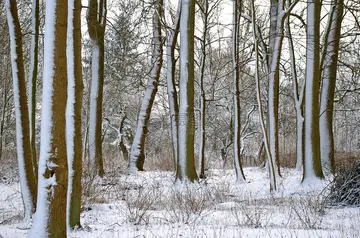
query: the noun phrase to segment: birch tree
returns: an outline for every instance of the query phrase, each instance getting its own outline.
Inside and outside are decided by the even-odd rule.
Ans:
[[[303,166],[303,177],[302,182],[309,182],[316,178],[323,179],[323,175],[320,156],[320,144],[319,121],[319,104],[320,72],[320,24],[321,2],[320,0],[307,0],[307,27],[306,50],[306,61],[305,84],[305,103],[304,136],[304,153],[305,151]]]
[[[242,9],[242,4],[241,0],[233,0],[233,18],[232,41],[232,53],[233,75],[233,88],[234,94],[233,98],[234,102],[234,124],[233,133],[234,139],[233,138],[234,145],[233,143],[234,149],[234,162],[237,181],[243,183],[246,181],[241,162],[241,126],[240,91],[240,70],[239,47],[239,32],[240,28],[239,26],[240,16]]]
[[[82,172],[82,120],[81,116],[82,110],[83,83],[82,74],[82,60],[81,31],[81,0],[68,0],[68,17],[67,40],[67,46],[66,50],[67,58],[67,63],[68,85],[67,84],[68,96],[66,110],[66,140],[67,150],[68,172],[67,212],[67,224],[68,228],[80,227],[81,194],[82,190],[81,180]]]
[[[7,15],[7,19],[10,38],[11,64],[12,69],[13,87],[14,100],[16,123],[16,134],[17,152],[21,193],[24,206],[25,220],[27,220],[31,218],[33,212],[35,212],[37,193],[35,176],[34,176],[32,156],[30,145],[30,134],[26,87],[25,78],[24,63],[22,45],[22,33],[18,15],[17,2],[14,0],[6,0],[5,7]]]
[[[41,140],[39,164],[38,189],[37,210],[34,217],[34,221],[28,237],[40,238],[45,237],[66,237],[66,209],[68,176],[67,153],[65,134],[66,133],[65,124],[65,115],[67,99],[67,60],[66,55],[68,2],[64,0],[49,0],[46,2],[44,48],[44,62],[42,104],[41,129]]]
[[[195,18],[195,0],[182,0],[181,8],[180,31],[180,77],[179,100],[178,136],[178,156],[176,178],[179,181],[186,181],[184,180],[194,181],[198,179],[195,167],[194,148],[194,136],[195,132],[194,117],[194,40]]]
[[[31,154],[33,166],[34,173],[34,177],[37,179],[38,170],[37,165],[36,139],[36,123],[35,119],[36,109],[36,86],[38,71],[39,34],[39,27],[40,23],[39,12],[39,0],[33,0],[32,7],[32,24],[31,29],[32,33],[31,36],[30,69],[28,83],[28,96],[29,94],[28,101],[29,116],[30,126],[30,134]]]
[[[343,7],[344,3],[343,0],[332,0],[331,5],[331,13],[328,20],[328,31],[326,35],[322,59],[324,63],[324,68],[322,74],[321,100],[320,109],[320,142],[322,166],[325,172],[335,173],[334,145],[333,126],[333,119],[334,99],[336,82],[337,66],[339,51],[340,36],[343,13]]]
[[[176,60],[175,59],[175,50],[178,36],[179,32],[181,11],[181,0],[179,0],[173,26],[169,29],[166,30],[166,54],[167,70],[166,74],[167,82],[167,92],[169,104],[171,131],[173,151],[173,155],[175,168],[177,163],[178,153],[178,120],[177,122],[179,110],[178,100],[178,96],[176,88],[175,75]]]
[[[161,22],[163,0],[156,0],[155,3],[156,8],[153,15],[153,38],[152,45],[153,49],[152,56],[152,66],[149,78],[147,89],[144,95],[139,114],[137,123],[137,127],[135,136],[131,147],[130,160],[130,172],[133,173],[138,170],[143,171],[143,167],[145,159],[145,143],[148,130],[148,123],[151,115],[151,111],[158,88],[160,78],[160,74],[163,61],[162,56],[163,51],[162,50]]]
[[[91,42],[91,84],[90,95],[89,130],[88,135],[90,167],[93,170],[93,174],[98,174],[101,178],[104,174],[102,152],[102,107],[103,95],[104,73],[104,37],[106,24],[107,6],[107,0],[89,0],[89,7],[87,15],[87,20],[88,30]]]

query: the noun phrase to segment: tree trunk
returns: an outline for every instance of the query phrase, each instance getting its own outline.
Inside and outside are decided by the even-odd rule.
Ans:
[[[150,117],[153,104],[158,88],[160,78],[160,74],[163,60],[162,57],[162,45],[161,26],[162,4],[162,0],[157,0],[156,9],[153,16],[153,40],[152,67],[148,84],[140,110],[138,120],[136,133],[131,147],[130,158],[130,173],[135,173],[138,169],[138,171],[142,171],[145,169],[143,167],[145,159],[145,143],[148,130],[148,124]]]
[[[81,33],[81,0],[68,0],[68,18],[67,41],[67,57],[68,79],[68,96],[66,112],[66,130],[68,165],[68,178],[67,213],[67,224],[68,228],[72,229],[76,227],[80,227],[80,218],[82,187],[81,183],[82,171],[82,103],[83,89],[82,66]]]
[[[175,51],[180,24],[181,8],[181,0],[179,0],[174,24],[172,29],[166,31],[167,47],[166,46],[167,52],[167,83],[167,89],[169,105],[170,116],[171,128],[172,139],[173,153],[174,165],[176,170],[178,151],[178,144],[177,140],[178,134],[178,128],[177,121],[179,110],[178,99],[177,90],[176,92],[175,73],[176,62],[175,57]]]
[[[319,121],[319,99],[320,73],[320,24],[321,2],[320,0],[308,0],[307,13],[308,11],[307,20],[307,35],[306,50],[305,95],[305,118],[304,122],[305,154],[303,168],[303,176],[302,183],[307,182],[311,182],[315,178],[323,179],[323,175],[320,156],[320,144]]]
[[[90,109],[89,124],[89,155],[91,174],[103,177],[104,173],[102,151],[102,105],[103,95],[104,73],[104,38],[106,23],[106,16],[107,10],[106,8],[107,0],[89,0],[89,8],[87,18],[89,36],[91,40],[92,48],[91,75]]]
[[[237,180],[237,182],[243,183],[246,181],[241,162],[241,120],[240,97],[240,74],[239,43],[239,28],[240,24],[239,23],[241,11],[241,3],[239,3],[239,0],[233,0],[233,19],[232,42],[233,80],[234,97],[233,95],[234,102],[234,128],[233,132],[234,137],[233,142],[234,140],[234,161],[235,169]]]
[[[65,135],[66,131],[66,124],[67,80],[67,59],[66,55],[68,2],[64,0],[49,0],[46,5],[44,49],[44,63],[42,103],[41,134],[41,141],[39,165],[38,193],[37,210],[33,224],[27,237],[66,237],[66,209],[68,178],[67,152]]]
[[[30,67],[29,77],[28,84],[29,91],[28,104],[29,113],[30,129],[30,135],[31,153],[33,166],[34,176],[37,180],[38,172],[37,160],[36,141],[36,116],[35,118],[36,112],[36,86],[38,70],[38,59],[39,37],[39,27],[40,23],[39,12],[39,0],[33,0],[32,7],[32,26],[31,45],[31,49],[30,56],[31,54]]]
[[[332,8],[334,8],[333,13],[329,19],[329,27],[330,27],[326,42],[327,43],[326,52],[323,59],[325,64],[322,77],[321,101],[320,110],[320,138],[321,154],[322,166],[325,172],[335,173],[334,143],[333,132],[333,118],[334,98],[336,82],[337,65],[339,49],[340,38],[343,9],[343,0],[333,0],[332,4]]]
[[[35,211],[37,195],[36,181],[34,175],[33,167],[30,144],[30,137],[29,120],[26,88],[24,67],[22,45],[22,35],[20,23],[18,17],[17,2],[11,0],[7,0],[6,3],[7,19],[9,30],[10,39],[11,57],[13,84],[14,101],[16,121],[16,129],[17,151],[19,170],[20,184],[23,202],[24,204],[25,220],[30,219],[32,215]]]
[[[182,0],[182,13],[180,21],[180,86],[179,101],[178,134],[178,156],[176,178],[179,181],[190,181],[192,182],[199,179],[198,178],[195,167],[194,148],[195,122],[194,121],[194,62],[194,43],[195,9],[195,0]]]

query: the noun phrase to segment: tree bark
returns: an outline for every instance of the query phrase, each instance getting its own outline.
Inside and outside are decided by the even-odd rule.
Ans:
[[[7,0],[6,3],[7,19],[9,28],[11,55],[11,59],[13,83],[14,101],[16,121],[16,129],[17,151],[21,192],[24,205],[25,220],[30,219],[33,213],[35,212],[37,196],[36,180],[34,175],[30,143],[30,134],[28,109],[26,88],[22,44],[22,35],[21,28],[18,16],[17,2],[12,0]]]
[[[27,237],[66,237],[66,209],[68,178],[68,170],[65,132],[67,92],[67,59],[66,55],[68,2],[65,0],[49,0],[46,5],[44,49],[43,97],[42,104],[41,133],[41,141],[39,165],[38,193],[37,210],[33,224]]]
[[[176,178],[177,181],[188,181],[192,182],[198,180],[198,178],[195,167],[194,148],[195,122],[194,124],[194,76],[194,40],[195,18],[195,0],[182,0],[182,13],[180,21],[180,80],[179,107],[178,130],[178,156]]]
[[[68,98],[66,111],[67,145],[68,167],[68,185],[67,208],[67,226],[71,229],[81,226],[80,221],[81,202],[82,190],[81,180],[82,174],[82,105],[83,89],[82,66],[81,32],[81,0],[68,0],[68,19],[67,42],[67,57],[68,79]]]
[[[152,67],[148,84],[148,86],[143,99],[139,114],[136,133],[131,147],[130,160],[130,173],[134,173],[137,171],[142,171],[145,169],[143,167],[145,159],[145,143],[148,131],[148,124],[150,117],[153,104],[158,88],[160,78],[160,74],[163,61],[162,56],[162,44],[161,27],[162,5],[163,0],[156,0],[156,9],[153,16],[153,40]]]
[[[304,122],[305,154],[303,168],[303,176],[302,183],[307,182],[311,182],[314,178],[318,178],[322,179],[324,177],[321,164],[320,153],[319,113],[319,104],[320,72],[320,24],[321,2],[320,0],[308,0],[307,13],[308,11],[307,20],[307,32],[306,51],[305,96],[305,118]]]
[[[337,66],[339,51],[340,38],[343,9],[344,0],[333,0],[332,2],[333,14],[330,15],[329,20],[329,27],[330,27],[326,42],[327,43],[326,52],[323,59],[325,64],[322,77],[321,99],[320,110],[320,136],[321,156],[322,166],[325,172],[335,173],[335,160],[334,155],[335,151],[334,147],[333,128],[333,120],[334,98],[336,82]]]
[[[90,109],[89,124],[89,154],[91,174],[103,177],[104,173],[102,151],[102,107],[103,95],[104,73],[104,38],[106,23],[106,18],[107,10],[106,6],[107,2],[106,0],[89,0],[89,8],[87,16],[88,31],[91,40],[92,48],[91,75]]]

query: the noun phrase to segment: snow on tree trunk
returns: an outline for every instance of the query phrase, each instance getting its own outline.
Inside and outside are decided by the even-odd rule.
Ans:
[[[32,7],[32,27],[31,25],[32,31],[31,40],[30,65],[30,69],[28,83],[28,104],[30,127],[30,133],[31,153],[33,166],[34,176],[37,180],[38,168],[37,163],[36,140],[35,142],[36,136],[36,123],[35,119],[36,119],[35,115],[36,105],[36,86],[38,70],[38,59],[39,37],[39,27],[40,23],[39,12],[39,0],[33,0]]]
[[[44,48],[44,62],[42,104],[41,131],[41,142],[39,164],[37,210],[34,216],[34,221],[28,237],[40,238],[45,237],[66,237],[66,206],[67,196],[68,174],[66,143],[65,134],[66,134],[65,123],[66,119],[67,85],[66,43],[67,41],[67,1],[61,0],[48,0],[46,4]]]
[[[68,18],[67,41],[67,49],[68,95],[66,110],[66,137],[68,169],[67,215],[67,226],[70,230],[75,227],[80,227],[81,194],[82,158],[82,136],[81,127],[82,99],[83,93],[81,47],[81,0],[68,0]]]
[[[102,152],[102,105],[103,95],[104,73],[104,38],[106,23],[106,15],[107,11],[106,6],[106,0],[89,0],[89,7],[87,17],[88,30],[91,41],[92,52],[91,69],[91,78],[89,124],[88,142],[89,144],[89,160],[91,172],[93,176],[97,174],[102,178],[104,174]]]
[[[16,1],[8,0],[5,3],[10,40],[11,60],[13,84],[13,89],[16,124],[16,131],[17,153],[19,170],[20,186],[24,206],[25,220],[29,220],[35,210],[37,192],[32,161],[30,143],[30,135],[27,99],[25,77],[23,57],[22,46],[22,34],[18,14],[17,5]]]
[[[208,28],[209,8],[209,4],[208,0],[205,0],[201,8],[201,12],[203,24],[203,29],[202,36],[200,42],[201,46],[200,49],[201,53],[200,54],[200,61],[198,77],[199,95],[199,142],[198,165],[198,173],[200,178],[205,178],[205,145],[206,141],[205,122],[206,118],[205,93],[204,82],[206,57],[207,54],[206,49],[206,38],[208,34]]]
[[[332,2],[333,14],[330,15],[329,20],[329,31],[326,42],[327,44],[326,51],[323,59],[325,64],[322,77],[321,99],[320,110],[320,132],[321,154],[322,166],[325,172],[335,173],[334,147],[333,128],[333,118],[334,98],[336,78],[339,47],[343,9],[343,0],[333,0]]]
[[[170,116],[171,128],[172,140],[174,163],[176,169],[177,158],[178,154],[178,145],[177,141],[178,127],[177,122],[179,106],[178,105],[178,98],[176,89],[175,84],[176,86],[175,79],[175,69],[176,65],[175,56],[175,49],[177,41],[177,37],[179,32],[180,23],[181,7],[181,0],[179,0],[174,25],[171,29],[166,31],[167,47],[166,46],[167,73],[166,78],[167,76],[167,90],[169,105]]]
[[[320,75],[320,24],[321,0],[307,0],[307,31],[306,52],[305,93],[305,109],[304,132],[304,143],[305,149],[303,169],[303,176],[302,183],[310,183],[317,178],[323,178],[323,175],[320,156],[320,144],[319,121],[319,97]]]
[[[304,157],[304,141],[303,137],[304,133],[303,105],[304,91],[305,84],[303,83],[299,93],[298,80],[296,66],[295,52],[290,26],[290,17],[287,17],[287,22],[286,22],[288,37],[288,41],[290,57],[291,67],[291,73],[293,84],[293,91],[296,116],[296,169],[300,171],[301,170]]]
[[[163,61],[162,56],[162,45],[161,26],[162,4],[162,0],[157,0],[157,5],[153,15],[153,38],[152,45],[153,49],[152,56],[152,67],[148,84],[141,106],[138,118],[137,124],[137,128],[133,142],[131,147],[130,158],[130,173],[136,173],[136,171],[144,171],[143,167],[145,159],[145,142],[148,130],[148,124],[150,117],[152,108],[158,88],[160,78],[160,74]]]
[[[241,162],[241,147],[242,149],[241,141],[242,143],[241,136],[241,126],[240,91],[240,70],[239,66],[240,62],[239,55],[239,18],[241,11],[241,3],[237,0],[233,0],[233,18],[232,41],[232,53],[233,75],[233,83],[234,97],[233,95],[234,103],[234,126],[233,133],[234,139],[233,137],[234,147],[234,162],[237,182],[242,183],[246,182]]]
[[[265,126],[262,105],[261,94],[259,74],[259,45],[257,32],[256,27],[256,23],[254,0],[251,0],[250,4],[251,12],[252,32],[254,41],[255,55],[255,72],[256,90],[258,105],[259,114],[261,127],[263,135],[263,138],[265,150],[268,158],[270,178],[270,191],[276,191],[277,189],[277,182],[275,172],[276,174],[275,167],[275,162],[272,157],[272,155],[270,149],[268,137],[267,132],[267,130]]]
[[[192,182],[198,179],[195,167],[194,148],[194,136],[195,132],[194,113],[194,77],[195,79],[194,70],[194,36],[195,14],[195,0],[182,0],[180,26],[180,78],[179,101],[178,135],[178,156],[176,178],[179,181],[190,181]]]

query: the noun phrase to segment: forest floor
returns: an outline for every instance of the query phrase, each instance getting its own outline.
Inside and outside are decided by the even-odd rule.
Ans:
[[[328,181],[304,186],[300,185],[301,173],[292,169],[283,169],[279,184],[278,192],[269,193],[269,179],[264,169],[252,167],[244,169],[248,184],[236,184],[235,179],[235,172],[231,170],[207,170],[207,179],[191,186],[179,185],[174,185],[174,172],[141,172],[136,176],[127,176],[123,174],[107,174],[105,178],[84,183],[84,204],[81,216],[82,228],[70,233],[70,237],[216,237],[220,238],[235,237],[359,237],[360,231],[360,208],[328,208],[324,203]],[[0,237],[7,238],[26,237],[29,225],[21,222],[22,205],[18,182],[0,182]]]

